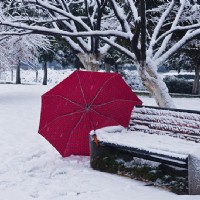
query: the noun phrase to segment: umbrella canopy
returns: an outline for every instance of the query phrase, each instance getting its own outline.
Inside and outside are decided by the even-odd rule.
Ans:
[[[129,122],[131,113],[134,105],[141,105],[142,103],[140,99],[135,95],[124,81],[119,74],[113,73],[94,72],[78,71],[74,71],[71,75],[42,96],[42,104],[39,129],[39,133],[49,141],[60,153],[64,157],[71,155],[89,155],[89,132],[103,127],[110,126],[120,125],[127,127]]]

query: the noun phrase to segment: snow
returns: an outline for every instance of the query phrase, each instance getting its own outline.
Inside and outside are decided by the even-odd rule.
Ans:
[[[21,69],[21,80],[23,84],[39,84],[41,85],[43,81],[44,71],[40,69],[38,71],[38,79],[36,83],[36,72],[33,70],[25,70]],[[48,76],[47,74],[48,79],[48,81],[47,79],[48,84],[53,85],[51,86],[55,85],[61,81],[65,78],[69,76],[74,70],[73,69],[61,70],[55,70],[48,68],[48,72],[47,70]],[[4,83],[7,82],[14,82],[15,84],[16,74],[15,70],[13,70],[13,80],[15,81],[11,81],[11,71],[7,70],[0,72],[0,82]],[[50,65],[49,67],[51,67]]]
[[[189,157],[188,162],[189,169],[188,180],[189,185],[191,185],[191,188],[189,190],[190,193],[195,194],[200,194],[199,192],[200,190],[200,158],[199,154],[200,148],[196,149]]]
[[[152,35],[152,39],[150,43],[150,46],[148,50],[149,53],[147,53],[148,56],[152,56],[153,50],[153,48],[155,44],[156,39],[163,24],[165,19],[169,14],[173,7],[175,3],[174,0],[172,1],[171,2],[165,11],[160,18],[160,19],[157,24]]]
[[[166,110],[161,110],[149,108],[144,107],[146,108],[134,108],[130,122],[134,124],[134,122],[139,126],[140,123],[144,123],[147,125],[147,129],[152,128],[158,130],[163,130],[173,132],[178,132],[184,134],[184,133],[190,135],[200,136],[200,114],[189,113],[180,111],[182,112],[177,112]],[[135,125],[133,128],[134,129]]]
[[[200,99],[198,98],[192,98],[192,101],[191,98],[173,98],[173,100],[175,103],[177,109],[181,109],[196,110],[200,111]],[[142,99],[143,105],[153,106],[157,106],[157,105],[154,98],[146,96],[140,96],[141,101]]]
[[[59,78],[56,76],[53,80],[53,70],[52,75],[48,77],[52,80],[51,85],[43,86],[41,84],[35,84],[30,80],[29,85],[0,84],[0,175],[0,200],[11,200],[15,199],[26,200],[71,200],[75,199],[84,200],[100,200],[104,199],[127,200],[133,199],[138,200],[145,200],[150,198],[156,200],[186,200],[195,200],[200,198],[197,196],[178,196],[165,190],[154,187],[146,186],[144,182],[140,182],[128,178],[96,171],[90,168],[90,164],[89,157],[73,156],[66,158],[62,158],[58,152],[40,135],[37,133],[39,124],[40,106],[40,96],[47,91],[52,88],[55,83],[68,76],[70,72],[62,74],[60,70]],[[196,109],[200,110],[199,103],[199,99],[194,99],[180,98],[177,100],[175,99],[177,106],[187,109]],[[155,104],[154,100],[148,97],[141,97],[145,105],[150,105]]]
[[[140,150],[145,150],[145,151],[157,154],[165,155],[171,157],[186,159],[190,153],[194,152],[198,148],[200,148],[200,144],[191,141],[187,141],[177,138],[171,137],[167,135],[145,134],[138,131],[134,131],[134,133],[130,131],[125,130],[120,130],[116,133],[116,127],[111,127],[110,127],[108,132],[106,128],[100,129],[95,131],[98,140],[103,142],[120,145],[121,146],[136,148]],[[110,130],[113,128],[113,132]]]

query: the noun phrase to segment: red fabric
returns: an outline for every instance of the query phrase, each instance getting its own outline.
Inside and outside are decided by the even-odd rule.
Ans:
[[[89,131],[108,126],[120,125],[127,127],[129,122],[131,113],[134,105],[142,105],[141,101],[131,90],[124,81],[119,74],[113,73],[90,72],[82,71],[75,71],[71,75],[45,94],[42,95],[42,104],[39,129],[39,133],[49,141],[60,153],[64,157],[71,155],[89,155]]]

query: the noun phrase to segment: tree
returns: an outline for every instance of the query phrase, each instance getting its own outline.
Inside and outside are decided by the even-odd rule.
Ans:
[[[20,62],[22,62],[29,63],[27,62],[37,63],[37,61],[39,54],[39,49],[42,49],[46,51],[49,49],[50,45],[49,39],[46,36],[33,34],[34,35],[14,36],[8,36],[10,37],[4,39],[0,45],[0,54],[1,62],[3,59],[5,65],[9,68],[11,68],[15,67],[16,69],[16,84],[21,84],[20,69]]]
[[[106,21],[109,19],[113,27],[113,21],[114,15],[107,10],[106,6],[108,1],[106,0],[99,1],[93,0],[76,1],[50,0],[46,1],[40,0],[19,0],[13,1],[10,0],[10,4],[4,5],[7,9],[3,13],[1,19],[2,24],[5,24],[8,18],[13,22],[16,21],[14,27],[21,29],[26,27],[30,31],[36,33],[48,34],[59,36],[57,35],[62,35],[62,38],[66,40],[69,46],[74,53],[80,60],[85,68],[88,70],[98,71],[101,60],[105,55],[110,46],[100,41],[98,37],[94,36],[66,37],[69,35],[64,33],[70,33],[70,36],[76,35],[82,31],[86,32],[103,30],[105,25],[107,27],[108,25]],[[32,30],[25,26],[30,26],[30,23],[34,30]],[[116,39],[113,36],[112,40]],[[44,31],[42,29],[45,27]]]
[[[62,67],[62,69],[64,69],[70,67],[74,67],[80,69],[78,68],[83,68],[83,66],[76,55],[71,50],[67,44],[66,40],[59,37],[60,38],[56,38],[54,42],[52,44],[52,52],[54,52],[53,56],[53,60],[57,61]]]
[[[39,6],[38,8],[47,12],[46,18],[40,18],[36,21],[32,16],[26,17],[12,16],[12,18],[0,17],[0,23],[5,25],[24,29],[31,32],[56,35],[60,35],[68,41],[81,56],[79,57],[87,68],[88,60],[96,58],[92,63],[99,64],[100,55],[104,55],[111,46],[127,56],[137,65],[138,71],[143,83],[155,98],[158,105],[162,107],[175,107],[174,103],[169,95],[168,90],[165,84],[159,76],[156,69],[161,65],[181,48],[185,44],[200,34],[200,20],[199,5],[196,1],[184,0],[153,0],[147,1],[147,7],[145,0],[135,0],[117,1],[113,0],[79,1],[49,0],[24,0],[26,7]],[[75,12],[81,5],[86,14],[82,15],[81,11]],[[108,20],[112,20],[112,24],[108,25]],[[176,44],[172,43],[176,38]],[[85,48],[81,50],[80,46]],[[90,44],[89,48],[86,44]],[[126,46],[127,43],[131,45]]]
[[[199,57],[200,53],[200,41],[198,40],[194,40],[188,44],[187,47],[188,48],[184,48],[185,54],[190,58],[188,59],[192,62],[190,62],[193,67],[195,72],[195,76],[193,84],[192,94],[200,94],[200,55]]]
[[[139,74],[144,84],[150,92],[154,95],[158,105],[162,107],[175,107],[168,93],[168,90],[165,84],[157,74],[157,68],[161,65],[190,40],[200,34],[200,18],[198,10],[200,5],[192,4],[187,0],[178,2],[172,0],[168,2],[164,1],[158,6],[145,9],[145,0],[138,1],[134,3],[130,0],[127,1],[132,12],[133,22],[132,26],[126,26],[127,21],[125,21],[125,17],[128,13],[124,16],[121,13],[117,12],[122,6],[113,0],[113,6],[122,25],[127,33],[131,31],[133,34],[130,39],[132,45],[130,50],[127,53],[127,48],[124,49],[120,46],[112,43],[106,39],[110,45],[115,46],[121,50],[123,50],[126,55],[133,58],[138,67]],[[174,45],[173,41],[179,32],[179,37]],[[151,16],[146,19],[146,15]]]
[[[183,69],[191,71],[194,70],[195,74],[193,85],[192,94],[200,94],[200,53],[200,42],[198,39],[194,39],[196,40],[191,41],[174,56],[169,60],[167,64],[171,67],[179,72]]]
[[[43,71],[44,69],[43,83],[41,84],[46,85],[47,85],[47,62],[49,62],[53,61],[54,55],[54,54],[53,50],[50,49],[47,51],[43,49],[40,49],[40,55],[38,59],[40,64],[41,63],[42,63]]]

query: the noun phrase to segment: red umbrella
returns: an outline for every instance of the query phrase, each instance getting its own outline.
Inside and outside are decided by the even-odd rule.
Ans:
[[[141,105],[142,103],[140,99],[135,95],[124,81],[119,74],[113,73],[90,72],[82,71],[74,71],[71,75],[45,94],[42,95],[42,105],[39,129],[39,133],[49,141],[60,153],[64,157],[71,155],[89,155],[89,131],[108,126],[120,125],[127,127],[129,122],[131,113],[134,105]]]

